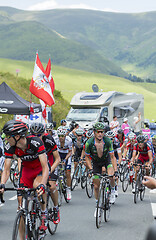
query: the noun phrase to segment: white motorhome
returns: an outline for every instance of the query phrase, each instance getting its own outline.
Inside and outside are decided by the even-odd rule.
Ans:
[[[144,99],[143,95],[134,93],[128,93],[126,94],[121,92],[113,91],[107,92],[80,92],[75,95],[72,99],[70,104],[71,108],[66,118],[68,125],[73,120],[77,122],[81,127],[85,128],[89,126],[98,121],[108,122],[112,121],[114,115],[118,116],[118,121],[122,124],[125,117],[129,119],[129,123],[133,128],[134,117],[138,116],[138,113],[141,112],[141,122],[139,122],[140,128],[143,127],[144,115]]]

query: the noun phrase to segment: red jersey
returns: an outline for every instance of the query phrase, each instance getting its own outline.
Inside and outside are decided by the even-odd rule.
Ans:
[[[134,151],[135,151],[139,152],[139,156],[138,159],[143,163],[149,161],[148,152],[152,151],[151,145],[148,143],[144,143],[144,146],[142,150],[138,145],[139,144],[135,144],[133,150]]]

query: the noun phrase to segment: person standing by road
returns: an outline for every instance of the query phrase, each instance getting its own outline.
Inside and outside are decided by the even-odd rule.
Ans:
[[[128,119],[126,118],[124,118],[123,122],[122,127],[121,127],[124,133],[125,137],[127,137],[129,132],[130,127],[128,123]]]
[[[116,135],[119,128],[119,122],[117,120],[117,116],[114,115],[113,119],[114,120],[110,122],[110,130],[112,130]]]
[[[133,126],[134,132],[136,135],[137,137],[139,134],[140,128],[138,123],[141,121],[141,112],[138,113],[138,118],[137,116],[135,117],[134,118]]]

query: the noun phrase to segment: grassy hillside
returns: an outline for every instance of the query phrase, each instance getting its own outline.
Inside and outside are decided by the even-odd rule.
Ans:
[[[0,84],[3,82],[5,82],[19,95],[25,99],[29,101],[30,101],[30,94],[29,89],[30,81],[27,80],[23,78],[14,76],[13,74],[8,73],[4,73],[0,71]],[[60,120],[64,118],[70,109],[69,104],[62,96],[61,92],[57,90],[55,90],[54,93],[55,100],[55,104],[52,108],[53,114],[53,120],[57,122],[57,126],[61,125],[60,124]],[[0,131],[3,126],[5,122],[13,118],[13,115],[4,114],[0,114],[0,120],[1,118],[0,125]],[[34,95],[32,101],[38,103],[39,102],[38,100]]]
[[[63,66],[73,68],[84,70],[92,72],[102,73],[125,77],[127,74],[118,66],[102,56],[93,49],[83,44],[69,38],[65,37],[53,29],[50,28],[39,21],[35,20],[31,20],[31,15],[28,22],[25,18],[20,22],[15,20],[11,13],[7,15],[8,7],[6,12],[0,10],[0,18],[4,19],[0,24],[0,57],[13,59],[20,60],[29,60],[33,61],[36,51],[38,50],[43,61],[47,61],[50,56],[55,64]],[[11,22],[5,22],[7,17]],[[16,12],[21,14],[20,10]],[[22,16],[24,15],[24,11],[22,11]]]
[[[151,120],[156,118],[156,114],[155,109],[152,104],[156,102],[156,84],[136,84],[124,79],[111,76],[102,74],[91,73],[82,71],[60,67],[53,65],[52,68],[52,74],[54,78],[55,85],[57,90],[61,91],[64,98],[69,102],[74,95],[78,92],[83,91],[92,91],[92,84],[96,83],[99,87],[100,90],[105,91],[119,91],[127,93],[128,92],[135,92],[144,95],[145,103],[145,117]],[[8,71],[15,75],[16,75],[16,69],[20,69],[19,76],[17,79],[20,83],[20,77],[24,77],[29,85],[33,74],[34,62],[15,61],[7,59],[0,59],[0,71],[8,72]],[[66,114],[67,112],[66,105],[64,107]],[[57,103],[55,106],[57,110]],[[63,109],[63,114],[65,114],[64,111]]]
[[[66,9],[58,10],[36,11],[37,12],[29,11],[24,11],[1,7],[0,9],[6,21],[6,17],[15,22],[26,21],[36,21],[57,32],[68,39],[72,40],[91,48],[103,57],[115,62],[126,71],[127,69],[131,74],[136,74],[142,77],[147,77],[156,78],[156,74],[155,70],[156,64],[156,27],[156,12],[134,14],[112,13],[108,12],[72,9],[68,10]]]

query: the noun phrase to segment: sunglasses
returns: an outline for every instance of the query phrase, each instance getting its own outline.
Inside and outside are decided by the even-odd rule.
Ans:
[[[58,135],[58,137],[66,137],[63,135]]]
[[[3,138],[9,139],[10,138],[14,136],[8,136],[10,135],[3,134]]]
[[[78,134],[77,134],[77,136],[83,136]]]
[[[97,130],[96,133],[104,133],[104,131],[102,130]]]

